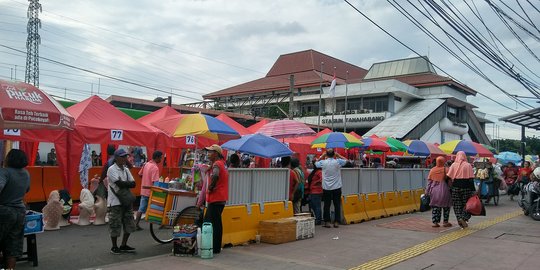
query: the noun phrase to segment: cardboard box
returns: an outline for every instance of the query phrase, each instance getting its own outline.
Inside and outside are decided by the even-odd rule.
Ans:
[[[291,242],[296,240],[296,220],[288,218],[283,219],[278,219],[272,220],[260,221],[259,226],[259,231],[261,242],[275,244],[279,244],[284,243]]]
[[[296,240],[305,239],[314,237],[315,227],[314,218],[309,216],[295,216],[295,217],[271,220],[261,221],[259,225],[259,231],[261,242],[274,244],[278,244],[295,241]]]

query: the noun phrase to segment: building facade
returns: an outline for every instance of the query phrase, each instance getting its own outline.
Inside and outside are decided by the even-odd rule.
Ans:
[[[389,136],[401,139],[417,139],[440,143],[456,139],[467,139],[483,143],[490,143],[485,133],[485,125],[488,121],[478,112],[474,110],[475,106],[467,102],[467,98],[475,96],[476,91],[450,78],[438,75],[426,56],[375,63],[367,70],[313,50],[308,50],[289,54],[281,55],[265,77],[205,95],[204,98],[212,103],[214,108],[255,117],[267,117],[280,119],[291,118],[310,124],[328,127],[336,131],[352,131],[365,136],[375,134],[379,136]],[[335,78],[336,82],[334,92],[329,88]]]

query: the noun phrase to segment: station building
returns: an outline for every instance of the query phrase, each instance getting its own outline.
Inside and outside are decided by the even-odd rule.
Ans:
[[[477,91],[450,78],[438,75],[427,57],[418,57],[375,63],[367,70],[314,50],[308,50],[280,55],[265,77],[217,91],[203,96],[206,102],[210,102],[214,109],[255,117],[266,117],[280,119],[291,118],[313,125],[325,126],[337,131],[353,131],[364,136],[390,136],[399,139],[417,139],[439,143],[457,139],[467,139],[482,143],[489,144],[489,139],[485,132],[485,124],[491,122],[466,99],[476,96]],[[336,82],[335,93],[331,94],[330,87],[335,77]],[[186,104],[191,107],[196,104]]]

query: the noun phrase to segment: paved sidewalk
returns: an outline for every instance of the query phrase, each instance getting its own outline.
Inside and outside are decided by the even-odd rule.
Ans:
[[[430,222],[430,213],[416,213],[386,218],[352,225],[342,226],[339,229],[316,227],[316,238],[278,245],[262,244],[253,244],[225,249],[212,260],[204,260],[197,257],[176,257],[169,254],[142,259],[137,259],[116,264],[104,265],[99,269],[165,269],[169,268],[196,269],[348,269],[362,265],[368,269],[379,269],[374,264],[375,260],[388,256],[385,260],[388,266],[403,259],[403,253],[411,254],[407,249],[418,246],[429,248],[423,253],[394,265],[388,269],[539,269],[538,264],[533,262],[540,256],[540,223],[518,213],[519,209],[516,202],[509,201],[506,196],[502,196],[499,206],[487,205],[487,217],[473,217],[470,223],[471,229],[462,230],[455,226],[450,230],[435,231],[421,223]],[[418,222],[419,227],[425,226],[425,230],[411,230],[411,222]],[[451,242],[445,242],[437,247],[430,243],[434,242],[439,243],[441,239],[453,238]],[[401,228],[388,223],[401,223],[405,225]],[[452,211],[451,222],[456,223]],[[513,218],[503,220],[513,214]],[[428,244],[423,243],[435,239]]]

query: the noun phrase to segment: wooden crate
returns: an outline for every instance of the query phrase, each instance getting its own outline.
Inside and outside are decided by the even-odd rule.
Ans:
[[[259,233],[261,238],[261,242],[274,244],[278,244],[296,241],[296,231],[297,227],[296,220],[288,218],[282,218],[284,219],[279,219],[260,221],[259,226]]]

